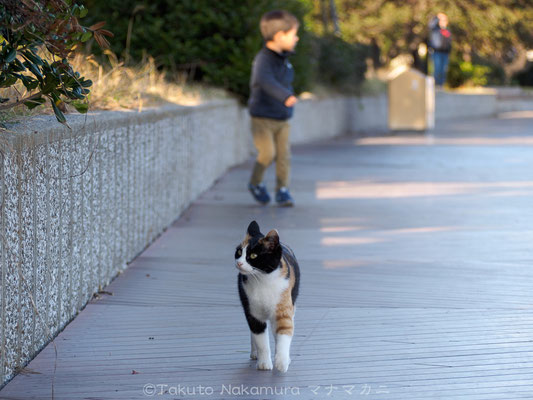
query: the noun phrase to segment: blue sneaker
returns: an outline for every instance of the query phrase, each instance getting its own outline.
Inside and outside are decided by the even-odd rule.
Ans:
[[[289,190],[285,187],[282,187],[277,191],[276,196],[276,201],[280,207],[281,206],[290,207],[294,205],[294,201],[290,194]]]
[[[251,182],[248,186],[248,188],[252,195],[256,201],[262,204],[266,204],[270,202],[270,196],[264,184],[262,183],[261,183],[257,185],[252,185]]]

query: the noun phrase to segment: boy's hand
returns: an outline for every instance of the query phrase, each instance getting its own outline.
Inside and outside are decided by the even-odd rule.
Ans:
[[[287,107],[293,107],[298,101],[297,97],[294,96],[294,95],[290,95],[285,101],[284,105]]]

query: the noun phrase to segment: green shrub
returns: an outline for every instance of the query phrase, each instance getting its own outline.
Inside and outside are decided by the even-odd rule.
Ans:
[[[111,44],[112,50],[124,59],[139,62],[147,55],[153,56],[157,64],[171,72],[185,72],[189,78],[225,88],[235,93],[244,100],[249,95],[249,78],[253,58],[263,45],[259,30],[259,21],[262,14],[272,9],[283,8],[295,14],[301,22],[305,14],[309,11],[308,0],[229,0],[221,1],[199,0],[141,0],[134,2],[127,0],[85,0],[84,4],[89,9],[94,20],[105,19],[112,27],[115,38]],[[299,30],[300,39],[296,53],[290,58],[296,70],[295,91],[300,92],[309,88],[312,75],[312,67],[308,59],[309,38],[304,25]]]
[[[337,36],[331,35],[321,37],[315,37],[315,50],[318,63],[316,80],[320,83],[344,93],[351,93],[358,92],[361,85],[364,80],[366,69],[366,58],[368,54],[368,48],[364,45],[347,43]]]
[[[69,0],[37,0],[33,1],[3,0],[0,4],[0,88],[9,88],[20,82],[27,92],[23,99],[0,98],[0,110],[10,109],[20,104],[24,104],[31,109],[43,104],[48,99],[59,122],[66,123],[61,107],[62,102],[71,104],[80,112],[86,112],[88,107],[85,99],[92,84],[91,80],[86,80],[73,70],[69,63],[68,58],[75,46],[93,37],[102,45],[106,44],[105,37],[112,34],[102,29],[103,23],[87,28],[80,25],[77,20],[87,15],[87,9],[74,4]]]
[[[461,54],[452,52],[450,59],[449,68],[447,78],[447,83],[453,88],[464,86],[477,86],[498,85],[503,84],[505,78],[502,68],[483,59],[478,57],[473,57],[472,62],[464,60]]]

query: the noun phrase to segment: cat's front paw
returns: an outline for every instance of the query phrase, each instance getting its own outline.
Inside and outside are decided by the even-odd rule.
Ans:
[[[288,369],[289,365],[291,361],[289,357],[287,356],[276,356],[275,359],[275,366],[278,371],[282,372],[286,372]]]
[[[270,358],[266,358],[268,359],[259,359],[257,363],[257,369],[260,370],[272,370],[273,367],[272,362]]]

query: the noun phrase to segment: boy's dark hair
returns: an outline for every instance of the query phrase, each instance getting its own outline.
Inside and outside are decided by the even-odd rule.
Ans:
[[[266,13],[261,17],[260,24],[260,30],[264,40],[267,41],[271,41],[276,33],[281,31],[286,32],[300,25],[297,18],[292,14],[287,11],[283,10],[274,10]]]

